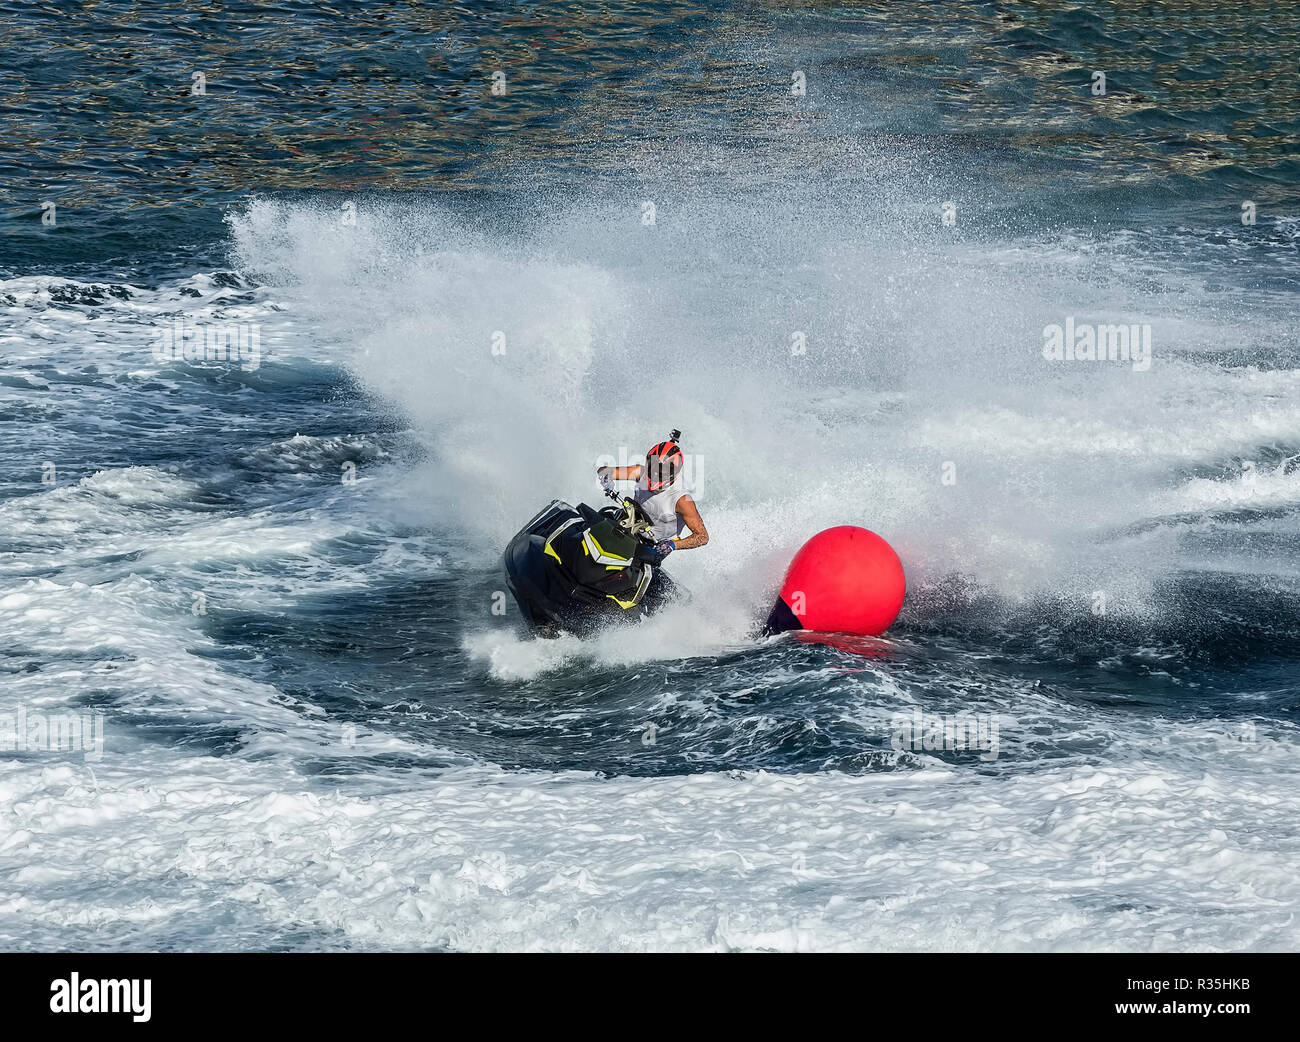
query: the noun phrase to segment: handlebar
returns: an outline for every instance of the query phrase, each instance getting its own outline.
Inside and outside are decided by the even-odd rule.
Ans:
[[[610,499],[622,510],[624,517],[621,524],[629,533],[640,540],[651,544],[655,542],[653,534],[650,530],[653,523],[642,507],[632,499],[628,497],[621,496],[612,489],[605,489],[605,495]]]

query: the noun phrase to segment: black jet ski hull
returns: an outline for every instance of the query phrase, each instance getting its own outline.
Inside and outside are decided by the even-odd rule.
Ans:
[[[620,540],[611,532],[607,517],[582,503],[577,508],[557,499],[541,511],[511,539],[503,555],[507,584],[528,627],[542,635],[552,637],[564,631],[585,637],[614,621],[636,620],[664,602],[673,585],[657,568],[636,559],[634,540]]]

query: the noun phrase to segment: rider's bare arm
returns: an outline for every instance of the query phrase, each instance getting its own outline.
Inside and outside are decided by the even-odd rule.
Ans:
[[[676,549],[685,549],[694,548],[706,545],[709,541],[709,536],[705,525],[693,499],[687,495],[683,495],[677,500],[676,511],[682,518],[692,535],[685,537],[678,537],[672,540]]]
[[[613,480],[628,480],[635,481],[640,479],[643,468],[640,464],[621,467],[600,467],[597,472],[602,478],[607,476]]]

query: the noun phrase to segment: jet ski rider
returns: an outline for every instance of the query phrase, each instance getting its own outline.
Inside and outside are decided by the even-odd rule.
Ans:
[[[647,452],[645,464],[620,467],[599,467],[596,474],[608,492],[616,481],[636,481],[632,497],[651,519],[657,544],[643,548],[637,555],[656,567],[674,550],[701,547],[708,543],[709,535],[692,495],[686,488],[683,471],[684,456],[679,444],[680,431],[672,430],[669,440],[658,443]],[[689,535],[682,535],[684,529],[689,530]]]

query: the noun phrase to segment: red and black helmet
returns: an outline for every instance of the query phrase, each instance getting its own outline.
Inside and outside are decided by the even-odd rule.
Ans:
[[[684,455],[676,439],[681,438],[680,431],[672,430],[670,439],[656,444],[647,452],[644,475],[648,491],[658,492],[670,485],[681,471],[684,463]]]

